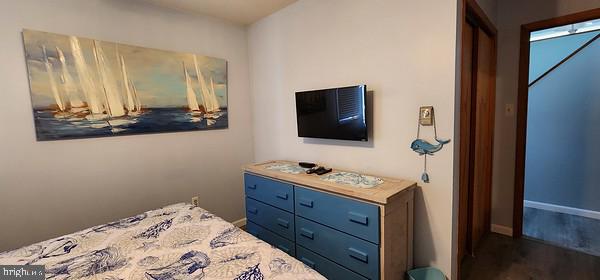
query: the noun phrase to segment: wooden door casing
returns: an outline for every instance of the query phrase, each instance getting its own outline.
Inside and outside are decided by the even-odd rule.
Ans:
[[[494,64],[493,38],[481,29],[477,29],[477,60],[476,81],[473,99],[474,105],[475,117],[472,121],[472,131],[473,147],[471,151],[473,157],[472,166],[472,209],[472,249],[476,247],[483,235],[490,231],[491,223],[491,183],[493,151],[493,130],[494,94],[493,81],[495,73],[493,72]]]
[[[458,233],[457,255],[458,275],[460,275],[460,267],[463,257],[468,254],[473,255],[479,241],[484,234],[490,231],[491,225],[491,191],[493,163],[493,147],[495,108],[495,91],[497,30],[474,0],[464,0],[464,18],[462,28],[461,91],[460,106],[460,149]]]
[[[461,260],[467,254],[471,254],[471,243],[466,241],[470,240],[469,218],[469,190],[470,181],[466,178],[470,178],[470,169],[471,165],[470,150],[471,137],[470,133],[471,121],[471,100],[473,84],[472,78],[473,76],[473,54],[474,28],[470,23],[463,22],[463,40],[461,73],[461,94],[460,143],[460,159],[459,206],[459,226],[458,245],[457,249],[458,253],[458,259]]]

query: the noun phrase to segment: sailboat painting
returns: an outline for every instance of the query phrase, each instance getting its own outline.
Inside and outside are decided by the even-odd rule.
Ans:
[[[29,30],[24,30],[23,35],[36,133],[38,141],[181,131],[223,129],[228,127],[227,86],[227,62],[222,59],[187,53],[166,51],[65,35]]]

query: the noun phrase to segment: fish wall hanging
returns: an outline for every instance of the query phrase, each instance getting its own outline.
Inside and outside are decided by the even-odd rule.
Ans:
[[[447,144],[451,141],[438,138],[434,111],[433,106],[425,106],[420,108],[419,113],[418,125],[417,132],[417,136],[415,140],[411,143],[411,149],[416,152],[420,156],[424,156],[424,170],[421,178],[424,183],[429,183],[430,179],[427,170],[427,156],[433,156],[437,152],[441,150],[445,144]],[[428,126],[433,126],[434,134],[434,138],[437,144],[433,144],[424,139],[420,138],[420,134],[421,126],[427,127]]]

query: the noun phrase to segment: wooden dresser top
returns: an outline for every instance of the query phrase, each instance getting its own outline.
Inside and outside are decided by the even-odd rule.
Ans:
[[[383,179],[383,183],[371,188],[364,188],[354,187],[350,185],[342,184],[321,180],[317,174],[292,174],[279,171],[266,169],[266,167],[276,163],[291,164],[298,164],[297,162],[285,161],[277,160],[279,161],[270,161],[254,164],[250,164],[243,167],[245,172],[261,175],[304,186],[350,197],[379,204],[387,204],[392,197],[404,191],[412,191],[416,186],[416,182],[406,180],[375,176],[376,177]],[[360,172],[336,169],[331,172],[347,172],[358,173]],[[359,173],[363,175],[370,175],[366,174]]]

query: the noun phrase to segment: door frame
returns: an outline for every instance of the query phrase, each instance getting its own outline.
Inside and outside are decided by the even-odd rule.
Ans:
[[[490,209],[486,209],[487,222],[490,222],[491,212],[491,189],[493,173],[493,156],[495,121],[496,87],[497,49],[497,29],[489,18],[475,0],[462,0],[462,10],[461,37],[461,56],[464,49],[464,34],[466,31],[468,22],[474,23],[484,32],[489,35],[492,41],[492,52],[490,80],[490,104],[489,119],[491,148],[490,161],[491,159],[489,176],[486,180],[490,195],[488,204]],[[458,278],[460,275],[462,256],[470,253],[468,247],[466,252],[461,251],[461,236],[468,240],[470,235],[468,224],[471,221],[469,213],[473,211],[469,206],[468,200],[464,201],[464,196],[470,192],[470,186],[471,180],[463,175],[467,168],[471,169],[462,159],[459,164],[459,191],[458,224],[457,255],[456,260]],[[460,147],[459,154],[462,155],[464,151],[461,148],[467,144],[462,142],[469,138],[469,150],[473,148],[473,144],[470,137],[465,133],[465,129],[472,130],[471,125],[467,128],[460,126]],[[461,125],[465,118],[471,119],[473,116],[468,113],[467,109],[461,106],[460,111],[460,119]],[[463,92],[463,77],[466,73],[461,65],[461,96]],[[475,67],[474,72],[477,72]],[[487,230],[490,230],[488,226]]]
[[[521,25],[519,66],[518,79],[517,114],[517,126],[516,145],[514,191],[513,212],[513,237],[518,238],[522,237],[523,226],[524,196],[525,161],[526,149],[527,116],[529,84],[530,43],[530,37],[531,33],[536,31],[600,18],[600,8],[581,12]]]

